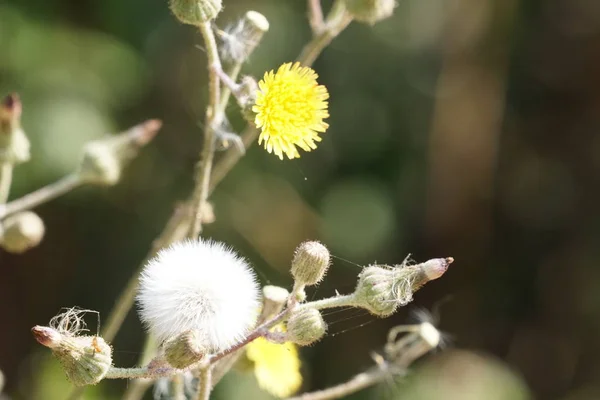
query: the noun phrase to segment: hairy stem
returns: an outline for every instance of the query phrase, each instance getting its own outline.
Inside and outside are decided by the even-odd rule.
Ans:
[[[4,204],[8,199],[11,186],[12,182],[12,178],[14,166],[13,164],[8,162],[3,162],[0,167],[0,204]]]
[[[199,374],[198,389],[196,395],[195,400],[209,400],[212,387],[212,365],[208,365],[200,369]]]
[[[341,295],[333,297],[310,302],[299,304],[296,309],[300,310],[310,308],[317,309],[317,310],[329,308],[345,307],[352,306],[356,305],[354,294],[348,295]]]
[[[185,389],[185,385],[184,378],[182,374],[179,374],[174,377],[173,376],[172,385],[173,400],[186,400]]]
[[[147,379],[135,379],[128,385],[123,397],[124,400],[141,400],[146,392],[153,382]],[[147,365],[155,355],[156,351],[156,342],[153,337],[154,336],[148,334],[146,336],[142,354],[140,358],[139,365]]]
[[[218,115],[217,118],[222,118],[222,113],[224,113],[231,95],[231,90],[226,84],[222,88],[220,103],[219,103],[217,111]],[[228,77],[234,82],[236,82],[242,67],[242,62],[236,62],[225,72]]]
[[[199,28],[205,42],[208,61],[209,87],[209,103],[207,107],[206,114],[203,147],[196,177],[196,185],[192,197],[194,217],[189,236],[195,238],[202,232],[202,207],[207,200],[210,189],[210,179],[214,160],[215,146],[215,127],[217,112],[220,101],[220,80],[214,68],[222,69],[220,61],[215,37],[212,29],[211,22],[199,24]]]
[[[53,183],[41,188],[18,199],[12,201],[0,208],[0,219],[6,218],[6,216],[30,209],[55,198],[70,191],[84,183],[77,174],[70,174]]]

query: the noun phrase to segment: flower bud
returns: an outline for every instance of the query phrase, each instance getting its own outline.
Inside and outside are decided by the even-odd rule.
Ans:
[[[289,291],[284,288],[276,286],[267,285],[263,287],[263,306],[261,314],[261,320],[266,320],[271,318],[278,314],[282,310],[288,299],[289,295]]]
[[[323,278],[326,273],[330,263],[330,254],[326,247],[320,243],[315,241],[303,242],[297,249],[292,262],[291,272],[296,282],[305,285],[313,285],[319,283]]]
[[[327,325],[323,319],[322,314],[317,310],[312,308],[309,308],[293,312],[287,323],[287,330],[286,339],[299,345],[306,346],[314,343],[321,339],[325,334],[327,329]]]
[[[439,278],[447,269],[449,264],[453,262],[452,258],[441,258],[430,260],[424,263],[412,265],[403,264],[395,267],[383,266],[368,266],[361,272],[355,293],[356,305],[367,310],[376,316],[385,317],[394,313],[399,306],[403,306],[412,301],[414,293],[427,282]]]
[[[95,336],[74,336],[60,332],[54,328],[41,326],[35,326],[32,330],[33,335],[40,344],[50,348],[55,356],[61,363],[69,380],[76,386],[84,386],[98,383],[105,377],[112,364],[112,349],[101,337]]]
[[[255,105],[258,88],[258,84],[254,78],[250,76],[243,76],[241,81],[236,91],[233,93],[241,110],[242,116],[248,121],[253,122],[256,114],[252,110],[253,106]]]
[[[154,138],[161,126],[161,122],[157,120],[149,120],[132,128],[125,132],[118,135],[90,142],[84,146],[82,158],[79,165],[78,174],[83,181],[94,184],[103,185],[115,185],[119,180],[124,166],[136,155],[139,148],[145,145]]]
[[[218,31],[222,44],[220,47],[221,58],[226,62],[234,62],[240,64],[246,61],[255,49],[269,28],[269,23],[265,16],[255,11],[248,11],[237,23],[223,31]]]
[[[363,22],[372,25],[391,16],[393,13],[396,4],[395,0],[345,0],[347,9],[354,19],[360,22]]]
[[[182,23],[186,24],[197,25],[208,22],[216,18],[222,9],[222,0],[170,0],[170,8],[173,13]]]
[[[29,211],[17,213],[6,218],[2,223],[4,231],[0,237],[0,246],[9,252],[20,254],[38,245],[41,241],[45,232],[44,224],[41,218],[33,212]]]
[[[19,98],[17,94],[10,94],[4,98],[0,104],[0,163],[19,164],[30,160],[30,143],[21,126],[21,120],[22,106]]]
[[[175,368],[179,369],[183,369],[201,360],[203,356],[207,353],[206,349],[202,346],[201,336],[197,330],[190,330],[183,333],[173,339],[167,341],[164,345],[164,351],[165,357],[168,363]]]

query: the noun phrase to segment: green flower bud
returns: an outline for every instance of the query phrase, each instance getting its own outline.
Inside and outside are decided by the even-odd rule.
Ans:
[[[325,334],[327,329],[327,325],[323,319],[322,315],[318,310],[311,308],[307,308],[292,313],[292,314],[287,323],[287,328],[286,339],[299,345],[306,346],[314,343],[321,339]]]
[[[395,0],[346,0],[346,7],[348,11],[353,17],[357,21],[373,25],[378,22],[391,16],[393,13],[396,4]]]
[[[92,385],[101,381],[106,375],[112,364],[112,349],[101,337],[95,336],[73,336],[68,334],[62,333],[52,327],[35,326],[32,330],[34,336],[39,343],[50,348],[62,365],[69,380],[76,386]]]
[[[201,360],[203,356],[207,353],[206,349],[201,345],[201,339],[198,332],[199,331],[191,330],[181,334],[175,338],[164,343],[164,350],[165,358],[170,365],[178,369],[183,369]]]
[[[161,122],[157,120],[149,120],[132,128],[125,132],[118,135],[93,141],[84,146],[82,158],[79,165],[78,174],[83,181],[94,184],[103,185],[113,185],[117,183],[121,177],[121,173],[126,164],[136,155],[139,148],[147,144],[156,134],[161,126]]]
[[[368,266],[361,272],[355,292],[355,300],[358,307],[364,308],[376,316],[385,317],[394,313],[399,306],[403,306],[412,301],[414,293],[427,282],[439,278],[447,269],[449,264],[453,262],[452,258],[441,258],[430,260],[424,263],[412,265],[403,264],[395,267],[383,266]]]
[[[30,143],[21,126],[21,121],[22,105],[17,94],[10,94],[4,98],[0,104],[0,163],[19,164],[30,160]]]
[[[319,283],[323,278],[326,273],[330,263],[330,254],[326,247],[320,243],[315,241],[309,241],[301,244],[296,250],[292,263],[291,272],[296,282],[305,285],[313,285]]]
[[[0,246],[9,252],[20,254],[38,245],[41,241],[45,232],[44,224],[41,218],[33,212],[29,211],[17,213],[6,218],[2,223],[3,231],[0,237]]]
[[[208,22],[215,19],[222,9],[222,0],[170,0],[170,8],[174,15],[183,23],[197,26],[200,24]]]

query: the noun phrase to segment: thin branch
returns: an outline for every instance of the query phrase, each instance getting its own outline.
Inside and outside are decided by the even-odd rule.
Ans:
[[[309,19],[309,23],[312,29],[313,35],[317,36],[323,31],[324,27],[324,20],[322,8],[320,0],[308,0]]]
[[[357,375],[348,381],[343,383],[326,389],[288,398],[288,400],[328,400],[341,398],[381,382],[389,377],[390,372],[380,368],[377,368]]]
[[[9,215],[28,210],[68,192],[84,183],[78,174],[69,174],[56,182],[48,185],[37,190],[18,199],[12,201],[3,206],[0,206],[0,219],[2,219]]]
[[[209,400],[212,387],[212,365],[208,365],[200,369],[199,379],[198,384],[198,390],[196,394],[195,400]]]
[[[210,179],[214,160],[215,146],[215,119],[220,102],[220,81],[218,76],[215,72],[214,68],[222,69],[220,61],[215,37],[210,21],[199,25],[200,30],[205,42],[208,61],[209,87],[209,102],[206,113],[204,137],[204,142],[202,150],[201,158],[196,177],[196,185],[192,197],[192,201],[194,217],[189,236],[195,238],[202,232],[202,207],[207,200],[210,190]]]
[[[6,162],[0,166],[0,204],[4,204],[8,199],[11,186],[12,182],[12,178],[14,166],[12,163]]]

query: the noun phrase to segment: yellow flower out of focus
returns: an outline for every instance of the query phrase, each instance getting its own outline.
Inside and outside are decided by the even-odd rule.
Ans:
[[[272,71],[267,72],[259,83],[255,104],[252,109],[256,114],[255,124],[261,131],[259,138],[259,145],[263,142],[265,149],[283,159],[283,152],[290,159],[300,157],[296,145],[307,152],[316,148],[315,142],[322,141],[318,134],[325,132],[329,125],[322,120],[330,116],[327,110],[329,94],[325,86],[318,84],[316,80],[318,76],[315,71],[296,62],[283,64],[276,72]]]
[[[272,343],[261,337],[255,340],[246,346],[246,355],[248,359],[254,363],[254,373],[260,387],[271,394],[280,398],[284,398],[290,396],[298,390],[302,382],[302,376],[300,372],[300,362],[296,345],[290,342],[282,344]]]

